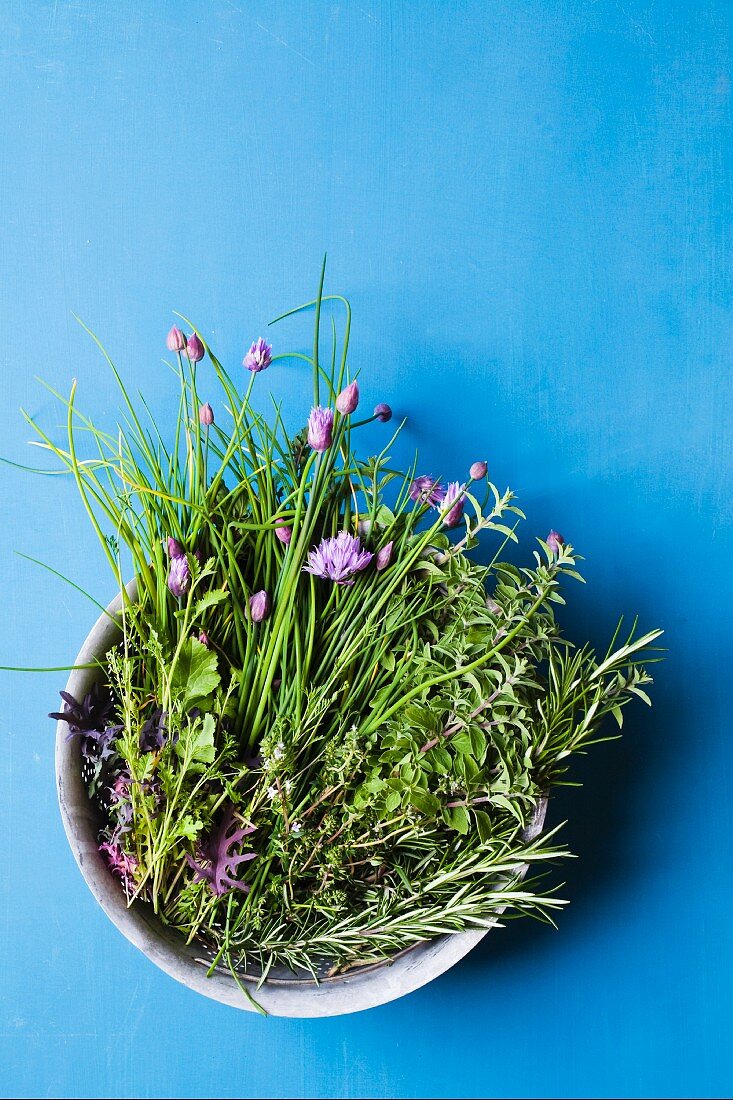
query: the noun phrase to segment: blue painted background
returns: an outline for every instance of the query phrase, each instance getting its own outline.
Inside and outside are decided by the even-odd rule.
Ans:
[[[5,1096],[129,1097],[719,1096],[731,1093],[732,934],[731,929],[731,502],[733,459],[731,208],[731,4],[720,2],[348,2],[5,0],[0,9],[0,361],[3,454],[28,462],[20,404],[61,434],[59,414],[35,374],[65,390],[78,377],[80,403],[105,424],[116,401],[110,378],[70,312],[78,313],[102,336],[133,387],[143,385],[160,417],[172,415],[172,384],[160,362],[173,308],[192,314],[226,363],[233,366],[275,313],[312,296],[323,250],[329,251],[329,287],[347,292],[355,309],[352,364],[362,368],[364,402],[388,401],[410,418],[400,457],[420,446],[425,469],[460,478],[473,458],[488,456],[495,480],[515,486],[527,511],[526,541],[556,526],[586,555],[587,586],[573,591],[567,626],[603,643],[620,610],[667,629],[668,660],[659,670],[653,713],[637,708],[620,742],[602,746],[575,771],[587,785],[554,801],[553,821],[570,818],[566,836],[580,858],[562,870],[571,904],[557,930],[525,922],[496,933],[454,972],[402,1002],[355,1017],[317,1022],[265,1020],[211,1004],[172,983],[124,941],[94,905],[67,850],[55,804],[50,721],[59,676],[1,675],[0,1086]],[[43,557],[104,598],[111,584],[70,485],[4,468],[0,501],[1,663],[67,664],[95,615],[82,597],[11,553],[15,549]],[[296,417],[307,406],[307,384],[296,366],[267,375]],[[307,322],[277,333],[278,346],[307,344]]]

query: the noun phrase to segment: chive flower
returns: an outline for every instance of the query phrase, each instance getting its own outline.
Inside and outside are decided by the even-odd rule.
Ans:
[[[443,502],[445,495],[445,491],[440,483],[435,479],[428,475],[421,475],[414,480],[410,487],[409,494],[412,500],[420,504],[436,507]]]
[[[211,644],[208,636],[205,631],[201,631],[198,637],[198,642],[206,648],[209,649]]]
[[[209,403],[204,403],[199,410],[199,418],[201,425],[208,427],[214,423],[214,413],[212,407]]]
[[[450,528],[455,527],[460,521],[464,508],[463,486],[457,482],[451,482],[446,489],[441,508],[443,516],[443,526]]]
[[[373,416],[381,422],[385,423],[391,420],[393,413],[391,407],[385,403],[378,403],[374,409]]]
[[[181,598],[189,592],[191,585],[191,576],[189,564],[185,554],[171,558],[170,567],[167,580],[168,587],[172,594],[177,598]]]
[[[552,529],[551,529],[545,540],[550,552],[554,555],[558,555],[565,541],[562,535]]]
[[[182,352],[186,347],[186,339],[184,334],[179,327],[173,326],[169,331],[166,340],[166,344],[168,349],[173,352]]]
[[[376,556],[376,570],[380,572],[387,568],[391,562],[393,551],[393,541],[391,541],[380,549]]]
[[[196,363],[203,359],[205,352],[203,344],[195,332],[188,337],[187,346],[187,354],[190,361]]]
[[[330,580],[339,585],[353,585],[356,573],[365,569],[371,562],[373,554],[363,549],[359,538],[342,530],[336,537],[323,538],[318,547],[309,551],[307,564],[303,566],[304,571],[321,578]]]
[[[253,342],[243,360],[243,366],[250,371],[254,373],[258,373],[271,365],[272,357],[272,346],[266,343],[264,339],[260,337]]]
[[[321,453],[325,452],[331,446],[334,415],[332,409],[316,406],[311,411],[308,421],[308,444],[314,450]]]
[[[252,622],[259,623],[269,617],[271,610],[271,602],[268,594],[265,590],[261,590],[253,594],[249,599],[249,605]]]
[[[182,545],[174,537],[168,537],[167,543],[168,553],[170,558],[173,559],[179,558],[184,556],[185,552]]]
[[[336,407],[339,413],[343,415],[348,415],[354,412],[358,406],[359,398],[359,390],[357,381],[353,380],[345,389],[341,391],[336,399]]]
[[[479,481],[486,477],[488,469],[486,461],[476,461],[470,466],[469,473],[472,480]]]

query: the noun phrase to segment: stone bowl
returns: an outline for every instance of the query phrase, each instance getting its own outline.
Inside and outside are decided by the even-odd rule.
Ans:
[[[218,968],[207,978],[210,963],[200,946],[186,944],[177,933],[160,922],[149,905],[136,900],[130,907],[119,884],[110,874],[97,846],[98,818],[82,779],[80,738],[66,742],[67,724],[58,722],[56,738],[56,778],[61,817],[73,855],[88,886],[101,908],[124,936],[162,970],[181,983],[204,996],[239,1009],[257,1011],[226,968]],[[352,1013],[384,1004],[416,990],[444,973],[470,952],[488,933],[483,929],[441,936],[415,945],[378,964],[352,969],[331,977],[325,971],[316,982],[308,973],[298,974],[283,967],[272,969],[262,985],[258,973],[237,972],[239,981],[269,1015],[310,1018]],[[99,660],[120,641],[120,630],[115,617],[122,607],[119,594],[90,631],[74,664],[80,665]],[[73,670],[65,689],[80,700],[99,676],[95,668]],[[541,800],[524,837],[531,840],[541,832],[548,802]],[[127,589],[133,597],[134,582]]]

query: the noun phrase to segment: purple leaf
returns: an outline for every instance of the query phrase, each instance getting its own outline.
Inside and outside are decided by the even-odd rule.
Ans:
[[[241,865],[248,862],[256,857],[256,852],[236,853],[231,850],[241,844],[244,838],[255,831],[254,827],[243,828],[238,825],[232,805],[225,812],[218,827],[212,831],[207,841],[201,844],[198,850],[199,862],[189,855],[185,856],[194,873],[195,881],[205,881],[216,896],[221,896],[231,889],[239,889],[247,893],[251,887],[234,877]]]

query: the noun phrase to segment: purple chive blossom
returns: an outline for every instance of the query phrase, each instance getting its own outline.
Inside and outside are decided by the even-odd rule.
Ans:
[[[187,353],[190,361],[196,363],[203,359],[205,352],[203,344],[196,333],[192,333],[188,338],[187,345]]]
[[[180,542],[172,537],[168,537],[167,546],[169,557],[172,559],[180,558],[184,556],[185,552]]]
[[[334,415],[331,409],[316,406],[310,413],[308,421],[308,444],[313,450],[323,453],[331,446]]]
[[[189,592],[191,584],[191,576],[189,564],[185,554],[171,558],[170,568],[167,580],[168,587],[172,594],[177,598],[181,598]]]
[[[268,594],[265,590],[261,590],[253,594],[249,599],[250,612],[253,622],[260,623],[266,619],[269,615],[271,610],[271,602]]]
[[[436,507],[443,502],[445,495],[445,491],[438,481],[430,476],[426,475],[421,475],[414,480],[410,487],[409,494],[412,500],[420,504]]]
[[[254,827],[243,828],[239,826],[234,813],[234,808],[230,806],[225,812],[218,827],[212,831],[208,839],[199,845],[197,852],[198,861],[187,853],[186,860],[194,872],[194,881],[206,882],[213,893],[217,896],[222,896],[230,890],[236,888],[246,892],[251,888],[235,877],[242,865],[257,857],[255,852],[241,853],[241,846],[243,839],[255,831]],[[235,846],[240,848],[240,854],[233,853]]]
[[[382,571],[388,567],[392,560],[393,546],[393,542],[391,541],[380,549],[376,557],[376,571]]]
[[[348,415],[354,412],[358,406],[359,398],[359,390],[357,381],[354,380],[343,390],[339,394],[336,400],[336,407],[339,413],[343,415]]]
[[[117,843],[111,842],[105,842],[98,847],[112,875],[120,879],[128,899],[135,891],[135,875],[138,865],[136,858],[132,855],[125,852],[123,848]]]
[[[460,521],[464,508],[463,486],[457,482],[451,482],[446,489],[441,508],[443,515],[443,525],[449,528],[455,527]]]
[[[308,562],[303,568],[306,572],[341,585],[353,585],[354,575],[367,567],[373,558],[373,554],[363,549],[359,539],[342,530],[337,536],[323,539],[317,548],[310,551],[308,555]]]
[[[166,344],[168,349],[173,352],[180,352],[184,350],[186,346],[186,339],[184,334],[178,327],[173,326],[168,333],[166,340]]]
[[[250,371],[254,373],[258,373],[271,365],[272,357],[272,346],[266,343],[260,336],[255,342],[253,342],[243,361],[243,366]]]
[[[275,534],[277,538],[284,546],[288,546],[291,541],[293,532],[291,527],[280,523],[275,529]]]
[[[210,647],[210,640],[206,632],[203,631],[199,634],[198,639],[199,643],[209,650]]]
[[[554,555],[558,555],[565,541],[562,535],[551,529],[545,540],[550,552]]]
[[[374,409],[373,416],[381,422],[385,423],[391,420],[393,413],[391,407],[385,403],[378,403]]]
[[[214,423],[214,414],[212,406],[208,403],[204,403],[199,410],[199,418],[201,425],[208,427]]]
[[[476,461],[470,466],[469,473],[472,480],[479,481],[486,477],[488,468],[486,461]]]

